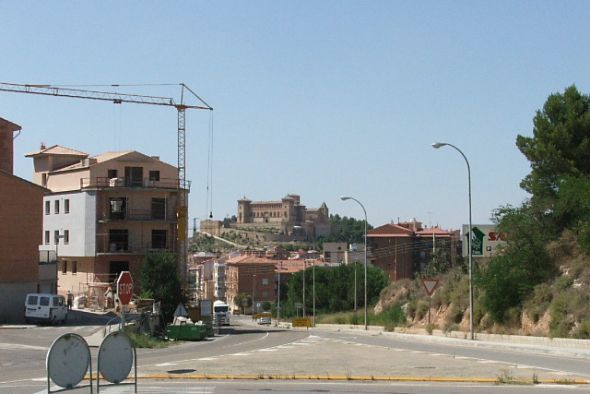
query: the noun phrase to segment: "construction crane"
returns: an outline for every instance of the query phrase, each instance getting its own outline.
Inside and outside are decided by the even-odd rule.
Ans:
[[[177,230],[179,245],[179,269],[182,283],[186,282],[187,268],[187,260],[188,204],[186,193],[180,189],[188,189],[188,184],[186,180],[186,117],[185,113],[186,109],[208,110],[212,111],[214,109],[209,105],[191,89],[183,83],[178,84],[180,88],[180,103],[176,102],[173,98],[165,97],[81,89],[39,84],[20,84],[0,82],[0,91],[18,93],[84,99],[103,101],[109,101],[115,104],[129,103],[173,107],[177,110],[178,118],[177,126],[178,152],[178,174],[179,206],[177,214]],[[185,93],[194,96],[202,105],[188,105],[184,103]],[[113,87],[119,87],[122,85],[109,85]]]

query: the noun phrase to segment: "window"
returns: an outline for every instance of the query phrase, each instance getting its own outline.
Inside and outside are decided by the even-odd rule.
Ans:
[[[36,306],[38,302],[38,296],[32,295],[30,295],[27,300],[27,304]]]
[[[143,186],[143,167],[125,167],[125,186],[130,187],[139,187]]]
[[[152,170],[154,171],[149,171],[149,180],[152,181],[160,181],[160,171],[156,170]]]
[[[55,214],[59,214],[60,207],[59,200],[55,200],[54,207],[54,212]]]
[[[126,208],[127,198],[123,197],[117,198],[109,198],[109,219],[125,219],[126,215]]]
[[[59,234],[59,230],[55,230],[54,233],[54,244],[57,245],[59,244],[59,239],[60,235]]]
[[[45,215],[49,215],[50,213],[50,201],[45,201]]]
[[[44,234],[44,242],[47,246],[48,245],[50,244],[50,231],[45,231]]]
[[[69,244],[69,230],[64,230],[64,237],[63,235],[64,243],[65,245]]]
[[[164,198],[152,198],[151,209],[151,213],[152,219],[164,220],[166,217],[166,199]]]
[[[268,285],[269,281],[268,278],[262,278],[262,285]]]
[[[69,213],[70,209],[69,199],[65,199],[64,202],[64,213],[67,214]]]
[[[43,173],[42,176],[42,186],[45,187],[47,186],[47,173]]]
[[[62,274],[66,274],[67,272],[67,261],[63,260],[61,265],[62,271],[61,269],[62,273]]]
[[[55,307],[59,306],[63,306],[64,304],[64,298],[62,297],[53,297],[53,306]]]
[[[155,249],[166,249],[166,241],[167,231],[165,230],[152,230],[152,248]]]
[[[128,239],[128,230],[109,230],[109,247],[110,247],[109,251],[113,252],[118,251],[125,251],[129,250]]]
[[[71,270],[72,274],[77,274],[77,261],[72,261],[72,265]]]
[[[117,170],[115,169],[109,169],[108,172],[108,178],[111,179],[113,178],[117,178]]]
[[[49,306],[50,302],[50,298],[46,296],[41,296],[40,298],[39,305],[44,306]]]

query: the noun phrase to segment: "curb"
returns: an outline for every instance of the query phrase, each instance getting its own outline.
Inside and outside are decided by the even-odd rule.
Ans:
[[[553,346],[542,343],[532,343],[537,337],[527,343],[519,342],[522,337],[516,336],[503,336],[506,337],[512,337],[513,341],[499,340],[488,334],[488,338],[477,338],[474,340],[452,336],[444,336],[396,331],[385,331],[382,327],[376,326],[369,326],[369,330],[365,331],[362,326],[342,325],[326,325],[318,324],[314,329],[327,331],[346,332],[358,334],[373,335],[377,334],[404,339],[406,338],[429,343],[457,343],[465,346],[487,348],[501,347],[506,349],[517,350],[531,350],[539,353],[560,355],[563,356],[572,356],[586,358],[590,356],[590,341],[580,340],[570,340],[580,342],[577,348],[569,347],[559,347],[560,341],[552,342]],[[538,342],[543,342],[548,339],[541,337]]]
[[[560,385],[589,385],[590,381],[579,379],[541,379],[534,381],[530,380],[516,379],[506,382],[499,381],[498,378],[488,378],[446,377],[431,377],[397,376],[366,376],[360,375],[356,376],[340,375],[283,375],[245,374],[241,375],[223,374],[188,374],[184,375],[168,374],[148,374],[144,375],[139,375],[136,379],[153,380],[279,380],[336,381],[393,382],[426,382],[449,383],[487,383],[504,384],[508,385],[513,384],[528,384],[532,385],[537,384]]]

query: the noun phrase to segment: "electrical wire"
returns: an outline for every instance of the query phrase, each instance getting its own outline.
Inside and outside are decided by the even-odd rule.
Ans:
[[[213,209],[213,168],[214,146],[214,130],[213,111],[211,111],[210,116],[210,129],[209,127],[210,143],[209,175],[210,185],[210,205],[209,218],[212,219],[213,217],[212,211]]]
[[[214,145],[213,134],[213,113],[211,110],[209,121],[208,145],[207,154],[207,158],[206,201],[206,210],[205,215],[210,219],[214,218],[213,217],[212,211],[213,207],[213,155],[214,151],[213,149]]]

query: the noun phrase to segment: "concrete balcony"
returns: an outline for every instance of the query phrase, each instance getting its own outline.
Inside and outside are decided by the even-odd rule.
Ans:
[[[97,215],[97,221],[100,223],[106,223],[116,221],[158,221],[170,223],[177,223],[177,216],[172,211],[165,214],[153,212],[148,209],[126,209],[125,211],[110,213],[101,213]]]
[[[125,178],[119,178],[96,177],[94,178],[80,178],[80,189],[86,189],[129,188],[140,189],[144,188],[149,189],[184,189],[190,192],[190,188],[191,182],[186,180],[181,183],[178,179],[166,178],[162,178],[158,180],[152,180],[148,178],[139,179]]]

